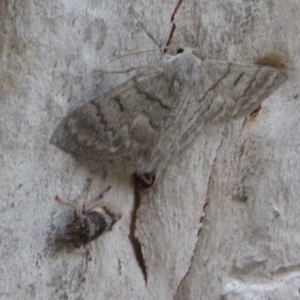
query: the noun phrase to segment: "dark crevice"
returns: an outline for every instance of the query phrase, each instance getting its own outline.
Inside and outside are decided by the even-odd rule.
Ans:
[[[176,28],[176,25],[177,24],[173,23],[171,29],[168,39],[164,48],[163,53],[166,53],[168,49],[169,45],[170,46],[174,33]]]
[[[205,220],[206,216],[206,210],[210,202],[210,189],[212,182],[213,172],[215,169],[216,159],[217,161],[219,150],[221,149],[223,142],[223,138],[224,132],[223,132],[220,143],[216,151],[216,154],[213,161],[208,179],[206,195],[205,202],[202,208],[202,214],[199,221],[199,227],[197,235],[197,241],[195,245],[193,254],[192,255],[188,269],[182,278],[177,288],[175,296],[176,295],[177,296],[179,292],[182,285],[184,284],[185,280],[190,273],[193,263],[197,248],[204,225]]]
[[[135,235],[136,224],[137,216],[137,211],[140,205],[140,195],[139,186],[136,182],[135,184],[134,195],[134,203],[132,212],[131,217],[129,236],[128,236],[133,248],[137,262],[143,274],[145,282],[147,283],[147,270],[144,257],[142,251],[142,247],[140,242],[136,236]]]
[[[171,26],[171,30],[168,37],[166,44],[164,48],[163,53],[166,53],[168,48],[171,43],[175,30],[176,30],[175,17],[183,1],[184,0],[178,0],[178,1],[175,7],[171,16],[171,20],[170,21],[172,25]]]

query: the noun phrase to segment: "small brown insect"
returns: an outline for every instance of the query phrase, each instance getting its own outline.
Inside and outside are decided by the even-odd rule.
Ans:
[[[79,206],[71,201],[62,199],[56,195],[55,200],[66,205],[71,206],[74,210],[74,219],[67,225],[63,234],[57,236],[55,240],[56,245],[60,248],[65,246],[70,249],[85,247],[92,241],[99,237],[103,233],[112,229],[113,225],[121,218],[121,215],[111,212],[108,208],[101,206],[99,200],[110,190],[110,186],[100,193],[97,197],[87,204],[88,193],[91,185],[91,180],[88,178],[84,191],[84,202],[82,210],[80,212]]]

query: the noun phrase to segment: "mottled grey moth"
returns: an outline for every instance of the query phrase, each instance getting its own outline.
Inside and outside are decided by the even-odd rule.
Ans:
[[[230,121],[246,115],[254,110],[287,79],[286,72],[270,67],[254,65],[243,65],[227,63],[216,61],[202,61],[192,49],[185,49],[182,53],[167,58],[158,64],[150,67],[109,92],[80,107],[62,120],[56,129],[50,141],[62,149],[81,158],[99,162],[114,162],[124,164],[129,172],[149,173],[158,171],[167,165],[171,158],[186,148],[201,131],[202,127],[213,123]]]

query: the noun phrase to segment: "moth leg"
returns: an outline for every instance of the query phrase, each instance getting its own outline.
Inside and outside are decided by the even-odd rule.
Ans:
[[[78,214],[80,211],[80,209],[78,203],[73,203],[75,202],[65,199],[63,199],[58,196],[55,197],[55,201],[56,201],[62,204],[70,207]]]
[[[88,200],[88,196],[90,191],[92,180],[91,178],[87,178],[85,184],[83,192],[83,203],[87,202]]]
[[[154,172],[143,173],[137,172],[133,174],[135,182],[139,187],[144,188],[148,188],[152,186],[154,184],[156,176]]]
[[[92,253],[92,248],[91,244],[86,244],[88,245],[84,245],[85,255],[86,260],[87,262],[92,260],[92,255],[91,251]]]
[[[111,188],[111,186],[109,186],[104,190],[89,203],[84,203],[84,210],[87,211],[92,209],[96,206],[100,204],[98,203],[101,203],[101,201],[99,200],[103,199],[103,198]]]

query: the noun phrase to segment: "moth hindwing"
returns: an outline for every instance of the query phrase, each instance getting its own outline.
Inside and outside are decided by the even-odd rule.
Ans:
[[[109,187],[90,203],[95,203],[86,208],[83,208],[82,212],[79,211],[78,205],[68,200],[63,200],[57,196],[56,196],[55,200],[62,203],[73,207],[74,211],[74,218],[70,221],[66,227],[64,232],[56,237],[55,241],[57,246],[61,247],[65,246],[69,248],[79,248],[86,245],[97,238],[103,233],[107,231],[112,229],[113,225],[121,218],[121,215],[112,212],[107,208],[101,205],[99,201],[103,196],[110,188]]]
[[[216,61],[203,61],[189,49],[166,59],[156,66],[144,71],[105,94],[82,106],[62,120],[56,129],[50,141],[62,149],[81,158],[99,162],[107,161],[125,164],[130,173],[156,173],[158,169],[166,166],[170,159],[187,147],[201,131],[203,127],[218,122],[227,122],[245,116],[255,109],[288,78],[286,73],[281,70],[265,66],[232,64]]]

